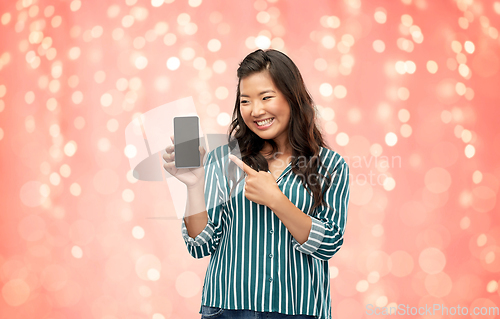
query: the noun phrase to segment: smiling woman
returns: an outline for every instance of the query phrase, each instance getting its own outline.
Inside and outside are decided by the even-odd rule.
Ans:
[[[292,60],[282,52],[271,49],[264,51],[260,49],[251,53],[241,62],[237,72],[238,82],[235,106],[233,113],[233,120],[229,128],[229,145],[232,150],[237,142],[243,161],[255,170],[279,170],[285,167],[276,167],[277,162],[268,157],[276,158],[278,153],[280,160],[291,158],[291,166],[294,173],[298,175],[307,190],[314,199],[313,209],[324,203],[322,191],[320,187],[320,180],[327,178],[317,173],[321,163],[318,156],[321,147],[327,146],[315,122],[315,112],[313,100],[306,88],[299,70]],[[234,165],[228,172],[231,180],[234,175]],[[305,159],[305,163],[298,165],[300,158]],[[262,122],[270,119],[270,123]]]
[[[349,198],[349,166],[341,155],[327,147],[315,123],[315,112],[312,99],[306,89],[299,71],[293,62],[282,52],[271,50],[258,50],[250,54],[241,62],[237,72],[239,79],[228,144],[216,148],[208,153],[203,168],[175,170],[173,163],[173,148],[167,148],[165,168],[188,186],[188,203],[182,225],[182,234],[189,252],[195,259],[211,255],[203,287],[200,311],[202,318],[254,318],[260,313],[269,318],[308,318],[331,319],[329,266],[328,261],[342,246]],[[241,153],[241,159],[234,155]]]

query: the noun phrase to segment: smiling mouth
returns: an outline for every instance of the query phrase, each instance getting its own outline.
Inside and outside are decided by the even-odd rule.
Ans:
[[[259,126],[264,126],[271,123],[272,121],[273,123],[274,117],[270,118],[269,118],[265,120],[259,121],[253,121]]]

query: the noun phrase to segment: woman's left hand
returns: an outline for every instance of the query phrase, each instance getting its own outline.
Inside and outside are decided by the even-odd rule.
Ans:
[[[245,181],[245,197],[250,200],[258,204],[264,205],[269,207],[274,202],[283,194],[279,188],[273,176],[270,172],[256,171],[234,155],[229,155],[230,159],[247,174]]]

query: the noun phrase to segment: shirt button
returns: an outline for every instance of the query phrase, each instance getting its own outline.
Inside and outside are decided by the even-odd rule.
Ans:
[[[269,254],[269,257],[272,258],[273,256],[273,254]]]
[[[272,282],[273,280],[273,278],[271,276],[269,279],[269,282]]]
[[[272,235],[274,231],[272,230],[269,231]]]

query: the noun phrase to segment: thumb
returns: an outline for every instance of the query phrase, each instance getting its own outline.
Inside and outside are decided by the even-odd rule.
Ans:
[[[203,163],[203,159],[206,153],[206,151],[203,146],[199,146],[200,156],[200,157]]]

